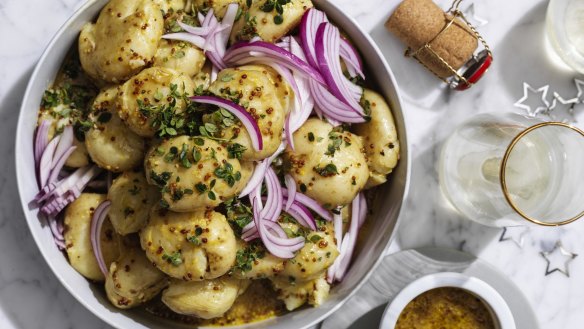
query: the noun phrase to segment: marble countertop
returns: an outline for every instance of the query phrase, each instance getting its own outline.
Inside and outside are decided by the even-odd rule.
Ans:
[[[490,228],[465,220],[452,209],[440,193],[436,168],[441,143],[453,128],[469,117],[480,112],[501,111],[522,111],[512,105],[523,96],[523,81],[537,88],[549,84],[548,101],[555,90],[565,98],[575,97],[577,91],[574,82],[576,74],[551,62],[545,50],[544,35],[545,13],[548,1],[542,0],[501,1],[478,1],[470,8],[471,1],[464,1],[461,6],[474,20],[491,47],[495,58],[493,66],[482,81],[470,90],[462,93],[442,90],[439,83],[411,61],[403,57],[401,48],[396,48],[397,41],[382,28],[388,11],[398,0],[333,1],[354,17],[378,42],[395,72],[397,81],[403,93],[407,124],[412,153],[411,188],[402,217],[397,237],[389,252],[423,246],[451,247],[471,253],[493,265],[511,279],[526,296],[537,315],[542,328],[577,329],[584,323],[584,256],[575,257],[569,264],[569,277],[561,273],[569,257],[558,252],[551,254],[549,265],[540,253],[551,251],[560,240],[566,251],[584,255],[584,220],[560,228],[502,229]],[[82,328],[87,329],[110,328],[81,305],[61,286],[40,255],[27,228],[16,190],[14,151],[15,128],[21,99],[34,65],[52,36],[65,21],[85,0],[0,0],[0,137],[0,168],[0,296],[0,327],[6,329]],[[578,126],[584,127],[584,105],[577,109]]]

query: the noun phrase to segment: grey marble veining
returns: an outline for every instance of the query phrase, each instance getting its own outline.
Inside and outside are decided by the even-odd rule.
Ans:
[[[516,283],[530,302],[543,328],[578,329],[584,322],[584,246],[581,242],[584,231],[584,221],[559,228],[533,228],[526,234],[521,248],[511,240],[499,242],[502,229],[487,228],[462,219],[440,194],[436,166],[442,140],[461,122],[476,113],[494,111],[518,111],[511,105],[522,96],[522,82],[526,81],[536,88],[546,84],[566,98],[576,92],[572,82],[575,75],[551,64],[546,54],[543,41],[546,0],[489,1],[475,1],[476,14],[490,22],[479,29],[491,45],[495,58],[493,66],[480,84],[463,93],[448,92],[439,88],[440,84],[414,62],[404,58],[401,46],[382,26],[389,8],[395,5],[396,0],[367,0],[363,1],[333,0],[355,18],[376,39],[394,70],[403,93],[409,136],[413,152],[412,183],[397,238],[390,251],[432,245],[456,248],[469,252],[492,264]],[[51,37],[84,0],[0,0],[0,131],[0,224],[0,329],[81,328],[94,329],[109,328],[77,302],[59,283],[41,257],[28,230],[20,207],[14,175],[14,139],[16,122],[21,98],[33,67]],[[551,250],[559,238],[565,248],[580,255],[570,265],[570,279],[557,272],[544,277],[546,262],[538,253]],[[579,113],[580,127],[584,124],[584,113]],[[470,1],[463,1],[463,9]]]

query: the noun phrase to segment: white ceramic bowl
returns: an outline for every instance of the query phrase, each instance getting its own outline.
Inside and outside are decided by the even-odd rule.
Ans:
[[[28,203],[38,191],[35,180],[32,145],[37,113],[43,92],[52,82],[67,52],[76,41],[82,26],[96,17],[108,0],[90,0],[66,22],[49,44],[38,63],[33,73],[24,97],[18,123],[16,141],[16,162],[18,186],[22,205],[33,237],[47,263],[60,281],[75,298],[93,313],[114,327],[126,329],[155,329],[188,327],[176,323],[172,323],[139,310],[122,311],[112,306],[107,300],[102,287],[91,283],[76,272],[68,263],[65,257],[55,246],[49,228],[42,225],[37,217],[37,211],[29,209]],[[352,266],[342,283],[332,289],[330,297],[320,308],[308,308],[258,323],[253,324],[254,329],[269,326],[285,329],[306,328],[321,321],[338,308],[361,286],[379,262],[384,251],[391,241],[395,230],[400,210],[408,188],[410,160],[401,104],[394,77],[379,50],[370,37],[360,29],[354,21],[328,1],[314,0],[316,6],[327,13],[328,17],[345,31],[362,53],[364,61],[369,68],[368,79],[375,82],[376,90],[382,93],[390,103],[397,126],[401,147],[400,161],[389,181],[379,191],[377,199],[372,206],[373,215],[368,236],[357,248]]]
[[[516,328],[513,316],[506,302],[495,289],[483,281],[477,278],[458,273],[450,272],[444,272],[428,275],[420,278],[412,282],[399,293],[387,307],[382,317],[380,328],[386,329],[390,329],[394,328],[400,315],[409,302],[424,292],[437,288],[446,287],[454,287],[463,289],[478,297],[485,303],[495,320],[495,325],[497,329],[514,329]]]

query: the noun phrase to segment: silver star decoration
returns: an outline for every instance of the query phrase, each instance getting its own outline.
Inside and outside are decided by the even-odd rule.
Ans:
[[[562,245],[561,241],[557,241],[554,247],[551,251],[543,251],[539,253],[545,260],[547,262],[545,276],[547,276],[555,272],[559,272],[563,274],[567,277],[569,277],[569,265],[572,260],[578,256],[577,254],[567,251]],[[563,264],[560,263],[563,262]]]
[[[488,24],[487,20],[476,15],[475,8],[475,3],[471,3],[463,12],[464,16],[470,21],[472,25],[476,27],[480,27]]]
[[[568,119],[562,119],[562,121],[567,122],[576,122],[574,115],[574,107],[580,102],[578,97],[566,100],[562,97],[555,91],[553,94],[553,99],[552,104],[549,108],[546,114],[550,116],[550,118],[556,120],[557,116],[550,113],[557,108],[556,107],[561,103],[563,109],[567,112],[570,118]]]
[[[522,248],[524,241],[525,234],[529,231],[529,227],[525,226],[511,226],[509,227],[504,227],[500,237],[499,242],[507,241],[511,241],[515,243],[520,249]]]
[[[574,81],[576,85],[576,87],[578,91],[576,98],[580,100],[582,102],[584,102],[584,99],[581,99],[581,97],[584,93],[584,81],[576,78]]]
[[[549,85],[542,86],[538,89],[535,89],[527,83],[525,81],[523,84],[524,96],[515,103],[514,106],[525,110],[529,116],[534,117],[541,113],[548,114],[550,106],[549,102],[547,99],[547,93],[549,89]],[[531,105],[528,105],[523,102],[528,101],[530,92],[536,94],[541,93],[541,100],[542,106],[537,106],[534,110]]]

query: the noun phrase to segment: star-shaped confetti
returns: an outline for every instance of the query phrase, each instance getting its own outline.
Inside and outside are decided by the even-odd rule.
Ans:
[[[543,86],[537,89],[533,88],[532,86],[525,82],[524,81],[523,86],[524,96],[515,103],[514,106],[525,110],[529,116],[534,117],[541,113],[545,114],[549,113],[550,104],[547,98],[547,94],[549,89],[549,85]],[[541,94],[541,100],[535,105],[526,103],[530,100],[530,94]],[[533,101],[528,102],[533,104]]]
[[[569,265],[578,255],[574,253],[568,251],[562,246],[561,241],[557,241],[554,247],[551,251],[544,251],[540,252],[540,254],[545,260],[547,262],[545,276],[549,275],[555,272],[559,272],[563,274],[567,277],[569,277]]]
[[[529,227],[525,226],[511,226],[509,227],[504,227],[500,237],[499,242],[507,241],[511,241],[515,243],[519,248],[522,248],[524,241],[525,234],[529,231]]]
[[[580,102],[578,97],[573,98],[567,100],[562,97],[555,91],[553,94],[553,99],[552,104],[549,108],[547,113],[553,120],[558,120],[558,116],[551,113],[559,107],[562,111],[561,112],[555,111],[561,115],[563,111],[568,114],[569,118],[562,118],[561,121],[566,122],[576,122],[574,115],[574,106]]]
[[[476,15],[475,8],[475,3],[471,3],[463,12],[464,15],[469,22],[475,27],[480,27],[488,24],[487,20]]]

